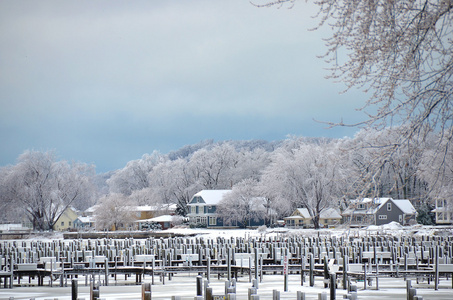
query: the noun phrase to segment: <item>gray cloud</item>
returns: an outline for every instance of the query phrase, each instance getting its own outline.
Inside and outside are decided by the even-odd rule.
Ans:
[[[0,149],[0,165],[10,164],[25,149],[56,149],[64,159],[95,163],[101,172],[122,167],[125,163],[155,149],[164,152],[205,139],[282,139],[288,134],[300,134],[312,136],[336,136],[351,135],[353,131],[342,129],[326,131],[311,119],[358,121],[359,115],[353,109],[360,106],[363,96],[359,93],[337,94],[343,87],[324,79],[326,64],[315,56],[323,53],[323,31],[307,31],[317,23],[310,16],[316,12],[312,5],[300,2],[293,9],[255,8],[248,1],[237,0],[220,2],[202,1],[0,1],[0,123],[0,139],[6,141]]]

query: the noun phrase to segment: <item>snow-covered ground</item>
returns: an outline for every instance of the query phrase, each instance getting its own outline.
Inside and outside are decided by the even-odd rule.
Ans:
[[[176,228],[169,230],[175,233],[193,235],[207,239],[239,237],[281,237],[299,235],[306,236],[361,236],[376,235],[409,236],[434,235],[453,236],[453,227],[431,227],[421,226],[403,227],[395,223],[382,226],[371,226],[365,229],[352,229],[344,228],[313,230],[309,229],[263,228],[256,230],[197,229],[181,228]],[[261,299],[272,299],[273,290],[280,291],[281,299],[295,299],[297,291],[306,292],[306,299],[318,299],[318,294],[324,292],[328,294],[329,290],[324,288],[322,278],[316,277],[315,287],[308,287],[306,282],[304,286],[300,286],[300,275],[289,275],[289,292],[283,292],[283,275],[265,275],[259,286],[258,293]],[[53,287],[48,286],[49,282],[45,282],[46,286],[40,287],[32,280],[32,286],[16,286],[11,289],[0,288],[0,299],[33,299],[39,300],[46,299],[71,299],[71,289],[69,279],[67,287],[55,287],[59,283],[55,283]],[[184,274],[176,274],[170,282],[167,278],[164,284],[156,280],[152,288],[152,299],[169,299],[173,296],[181,296],[183,300],[194,299],[196,292],[196,273],[188,275]],[[406,281],[402,278],[379,278],[379,290],[375,290],[375,283],[363,291],[363,282],[357,282],[358,292],[358,299],[406,299]],[[118,278],[117,282],[111,281],[109,286],[100,286],[100,293],[101,299],[141,299],[141,286],[135,284],[135,277],[126,280]],[[444,278],[440,281],[439,290],[435,291],[433,282],[428,285],[427,281],[417,283],[412,279],[412,286],[417,289],[417,295],[421,295],[426,299],[453,299],[452,279],[447,280]],[[238,278],[237,287],[237,299],[247,299],[248,290],[252,285],[249,281],[248,274]],[[224,294],[225,278],[218,280],[217,276],[212,276],[210,285],[213,289],[214,294]],[[85,286],[85,279],[82,275],[79,279],[79,299],[89,299],[89,286]],[[51,235],[47,234],[33,239],[48,240],[62,239],[62,234]],[[337,299],[341,299],[346,291],[337,289]],[[150,282],[151,278],[147,275],[143,282]],[[26,278],[21,283],[29,283]]]
[[[264,275],[263,280],[259,285],[258,292],[260,299],[272,299],[273,290],[278,290],[282,299],[296,299],[297,291],[305,292],[307,299],[318,299],[318,293],[329,293],[329,289],[324,288],[322,279],[317,276],[314,287],[309,287],[307,283],[300,285],[300,275],[289,275],[289,292],[284,292],[283,275]],[[169,299],[173,296],[181,296],[183,300],[192,299],[196,296],[196,274],[189,275],[175,275],[171,281],[166,280],[164,285],[160,282],[156,282],[152,287],[152,299]],[[8,299],[12,297],[16,299],[29,299],[33,298],[37,300],[52,299],[66,300],[71,299],[71,289],[69,281],[67,287],[51,287],[47,286],[39,287],[15,287],[11,289],[0,289],[0,299]],[[375,290],[375,284],[368,286],[367,290],[363,290],[363,282],[357,282],[358,292],[358,299],[406,299],[406,283],[403,278],[398,279],[392,278],[379,278],[379,290]],[[126,281],[118,280],[117,285],[112,281],[109,286],[100,286],[100,299],[141,299],[141,285],[134,285],[134,279]],[[412,279],[412,286],[417,289],[417,295],[421,295],[426,299],[440,299],[445,300],[453,298],[453,293],[451,280],[440,280],[439,290],[435,292],[433,282],[428,285],[426,281],[418,284]],[[247,275],[238,279],[236,299],[247,299],[248,289],[252,286]],[[213,276],[209,286],[213,288],[213,295],[224,294],[225,278],[218,279]],[[78,298],[90,299],[89,286],[85,286],[85,280],[82,276],[79,280]],[[338,288],[336,294],[336,299],[342,299],[346,291]],[[150,282],[151,278],[147,276],[144,282]]]

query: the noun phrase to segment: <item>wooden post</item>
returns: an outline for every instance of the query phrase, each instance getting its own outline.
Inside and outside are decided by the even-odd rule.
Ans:
[[[152,259],[152,273],[151,271],[152,275],[152,285],[154,285],[154,277],[155,261],[155,256],[153,256]]]
[[[208,287],[207,289],[206,287],[206,292],[205,299],[208,300],[212,300],[213,297],[212,292],[213,294],[212,287]]]
[[[336,274],[334,273],[330,273],[330,300],[335,300],[336,298]]]
[[[255,247],[255,274],[255,278],[258,282],[259,265],[259,261],[258,248]]]
[[[142,294],[141,299],[144,300],[151,300],[151,284],[149,283],[143,283],[142,286]]]
[[[211,259],[209,254],[207,257],[207,274],[206,272],[207,281],[210,282],[211,265]]]
[[[202,290],[203,290],[202,283],[202,276],[197,276],[196,279],[196,290],[197,294],[195,295],[200,296],[202,296],[203,295]]]
[[[280,292],[276,290],[273,290],[273,296],[272,300],[280,300]]]
[[[312,253],[310,253],[309,256],[309,263],[310,267],[309,272],[309,283],[312,288],[314,285],[314,280],[315,282],[314,275],[314,258]]]
[[[73,300],[77,300],[78,298],[78,283],[77,279],[72,279],[71,292],[72,297],[70,298]]]
[[[91,281],[90,284],[90,300],[98,300],[100,295],[99,290],[99,288],[95,285],[93,281]]]
[[[296,300],[305,300],[305,293],[301,291],[297,291],[296,298]]]
[[[252,282],[252,259],[253,258],[249,257],[249,283]]]
[[[328,260],[327,256],[324,256],[323,262],[324,266],[323,265],[324,271],[324,288],[327,288],[328,286],[328,282],[330,277],[328,265],[327,258]]]
[[[367,288],[367,265],[365,264],[363,264],[364,268],[364,290],[368,289]]]
[[[376,290],[380,289],[379,288],[379,263],[377,259],[375,266],[376,265]]]
[[[231,279],[231,253],[232,249],[230,246],[227,250],[227,280],[230,281]]]
[[[435,269],[435,290],[438,290],[439,278],[439,247],[440,246],[436,245],[435,250],[435,266],[434,271]]]
[[[105,286],[108,286],[109,284],[109,263],[108,258],[105,258],[105,266],[104,264],[105,270]]]
[[[410,300],[409,291],[411,287],[411,280],[406,280],[406,299],[409,300]]]
[[[251,287],[248,289],[248,300],[251,300],[252,299],[252,295],[255,295],[257,290],[255,289],[257,288]]]
[[[300,278],[301,282],[301,285],[302,287],[305,280],[304,271],[305,261],[305,257],[301,255],[301,267],[300,271],[301,279]]]
[[[283,266],[284,284],[284,292],[287,292],[288,290],[288,249],[285,249],[284,252],[283,262]]]
[[[348,265],[349,261],[348,255],[345,254],[343,257],[343,289],[345,290],[347,289],[348,277]]]

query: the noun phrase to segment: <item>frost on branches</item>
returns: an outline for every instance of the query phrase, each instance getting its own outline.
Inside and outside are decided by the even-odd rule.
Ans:
[[[330,38],[326,39],[327,52],[323,56],[331,66],[331,73],[329,77],[345,83],[348,89],[354,87],[362,89],[370,96],[361,109],[367,114],[368,118],[363,123],[347,125],[342,122],[338,123],[330,122],[330,126],[355,126],[359,125],[372,126],[378,129],[396,125],[406,129],[395,143],[388,146],[393,148],[416,139],[425,138],[428,132],[433,130],[438,133],[440,142],[435,150],[443,155],[451,145],[453,134],[452,94],[453,90],[453,0],[401,0],[397,1],[381,0],[370,1],[334,0],[320,0],[315,2],[319,7],[319,26],[328,26],[332,31]],[[264,1],[254,1],[255,5],[260,7],[294,5],[296,0],[279,0],[274,2]],[[342,57],[347,57],[343,62]]]

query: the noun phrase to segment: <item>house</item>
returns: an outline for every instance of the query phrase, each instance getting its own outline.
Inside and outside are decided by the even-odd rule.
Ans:
[[[170,215],[174,215],[176,211],[176,204],[163,204],[161,205],[151,205],[129,206],[124,206],[124,209],[132,215],[132,224],[134,220],[146,220],[160,216],[166,214]],[[100,208],[98,204],[87,209],[83,214],[76,222],[76,228],[80,229],[95,228],[96,216],[96,210]],[[136,223],[139,227],[141,223]]]
[[[397,200],[390,198],[363,198],[361,199],[351,200],[347,209],[342,214],[343,218],[343,222],[353,226],[370,225],[380,225],[387,224],[391,222],[397,222],[403,225],[407,225],[412,222],[415,222],[416,213],[415,209],[409,200]]]
[[[227,193],[231,192],[231,190],[202,190],[194,195],[191,199],[188,204],[189,213],[187,215],[189,219],[189,224],[194,227],[223,227],[223,221],[216,213],[216,208],[219,203]]]
[[[160,229],[164,230],[168,229],[172,227],[177,223],[183,222],[182,221],[180,216],[168,215],[162,215],[160,216],[148,219],[141,220],[137,220],[138,228],[140,230],[151,229],[155,227],[153,225],[157,224],[160,225]]]
[[[265,224],[264,212],[263,217],[256,220],[252,218],[248,220],[246,225],[242,224],[238,221],[234,221],[230,223],[224,222],[223,218],[216,214],[217,206],[226,194],[230,193],[232,190],[202,190],[194,195],[191,199],[188,204],[189,211],[188,215],[190,226],[195,227],[217,228],[222,227],[235,227],[233,228],[244,226],[253,227],[257,227]],[[256,203],[260,202],[262,198],[258,197]]]
[[[292,216],[286,217],[284,218],[286,227],[297,228],[304,228],[311,227],[312,223],[312,219],[309,213],[307,208],[298,208],[290,215]]]
[[[291,216],[284,218],[286,227],[297,228],[304,228],[313,227],[312,219],[307,208],[297,208],[292,214]],[[336,209],[332,208],[327,208],[322,210],[320,214],[319,225],[322,226],[327,227],[336,225],[340,223],[342,218],[340,214]]]
[[[335,226],[341,223],[342,217],[340,213],[337,209],[333,208],[325,208],[325,209],[321,211],[320,215],[319,224],[322,227],[330,227]]]
[[[176,208],[176,204],[164,204],[160,205],[149,205],[133,206],[129,207],[129,209],[134,215],[137,220],[143,220],[153,218],[164,214],[173,215],[175,214]]]
[[[74,225],[74,221],[78,218],[78,214],[76,209],[72,207],[67,207],[57,220],[54,226],[53,225],[53,230],[58,231],[63,231],[67,230],[72,229]]]
[[[453,223],[453,205],[449,204],[449,201],[446,199],[437,199],[435,209],[431,211],[436,214],[435,215],[435,220],[436,224],[440,225],[451,224]]]
[[[94,229],[95,227],[95,221],[93,216],[79,216],[73,223],[73,228],[79,230],[85,230]]]

